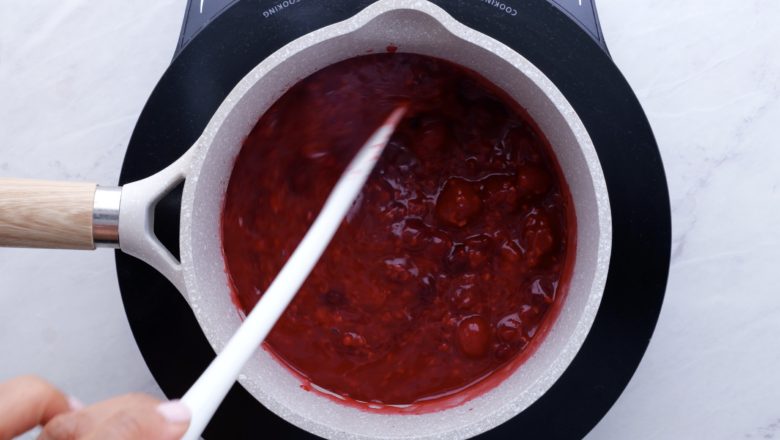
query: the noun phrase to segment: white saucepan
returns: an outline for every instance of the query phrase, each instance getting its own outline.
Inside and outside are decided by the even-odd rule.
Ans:
[[[262,349],[257,351],[238,380],[260,402],[284,419],[319,436],[334,439],[412,438],[417,439],[463,439],[495,427],[528,407],[554,384],[578,352],[595,318],[606,281],[612,238],[610,209],[604,178],[592,141],[575,111],[551,81],[527,60],[502,43],[462,25],[433,3],[417,0],[380,0],[347,21],[317,30],[294,41],[274,53],[243,78],[223,102],[196,143],[179,160],[152,177],[114,189],[93,185],[0,178],[0,246],[88,249],[116,246],[163,272],[187,300],[212,346],[218,353],[241,322],[229,290],[220,237],[220,217],[226,186],[242,141],[262,115],[294,81],[331,64],[394,44],[401,51],[438,57],[471,68],[499,86],[527,110],[551,143],[572,194],[577,220],[576,258],[569,293],[558,317],[534,355],[495,388],[461,406],[421,415],[372,413],[339,404],[332,399],[300,388],[302,383]],[[153,236],[154,204],[183,179],[185,183],[182,203],[180,239],[181,263]]]

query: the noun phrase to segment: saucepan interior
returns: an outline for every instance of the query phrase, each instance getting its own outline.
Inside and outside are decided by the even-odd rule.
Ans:
[[[241,322],[241,317],[231,298],[220,241],[220,214],[233,163],[246,136],[263,113],[296,81],[333,63],[393,45],[402,51],[442,58],[473,69],[503,89],[527,110],[551,143],[571,191],[577,218],[577,253],[569,293],[559,316],[535,354],[495,388],[461,406],[421,415],[372,413],[339,404],[318,393],[303,390],[299,381],[266,352],[258,349],[238,381],[265,406],[294,425],[326,438],[430,438],[445,439],[468,438],[496,426],[528,407],[560,377],[582,345],[598,309],[606,278],[611,242],[611,225],[608,198],[599,162],[588,134],[573,109],[551,82],[524,58],[502,44],[460,24],[431,3],[410,1],[379,1],[349,20],[320,30],[292,42],[257,66],[232,92],[215,115],[195,147],[190,173],[185,185],[182,213],[181,250],[189,301],[206,336],[216,351],[220,351]]]

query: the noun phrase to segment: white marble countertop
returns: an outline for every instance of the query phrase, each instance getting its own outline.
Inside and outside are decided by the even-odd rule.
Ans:
[[[776,0],[651,0],[645,1],[597,0],[604,34],[614,59],[634,88],[652,124],[666,167],[672,202],[674,241],[668,291],[658,326],[644,360],[623,396],[586,439],[709,439],[780,438],[780,137],[780,3]],[[173,56],[186,0],[161,0],[144,2],[67,0],[5,0],[0,19],[0,176],[95,182],[114,186],[132,130],[146,99]],[[26,373],[37,373],[89,403],[133,390],[162,396],[138,351],[123,311],[111,251],[94,252],[0,249],[0,381]]]

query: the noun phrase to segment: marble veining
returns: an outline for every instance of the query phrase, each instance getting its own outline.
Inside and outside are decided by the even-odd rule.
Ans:
[[[780,273],[777,269],[780,252],[780,136],[776,133],[780,116],[780,27],[780,3],[773,1],[669,1],[621,2],[617,0],[597,0],[601,21],[610,51],[640,99],[656,135],[669,182],[673,221],[673,253],[666,299],[653,340],[632,382],[616,404],[587,439],[709,439],[780,438],[780,375],[776,373],[780,358]]]

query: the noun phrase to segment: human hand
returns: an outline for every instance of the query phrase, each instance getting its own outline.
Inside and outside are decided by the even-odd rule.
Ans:
[[[163,403],[149,396],[138,394],[125,395],[86,407],[76,400],[67,396],[43,380],[29,375],[0,384],[0,440],[9,440],[40,424],[45,426],[38,440],[178,440],[186,431],[191,416],[189,410],[182,404],[176,401]]]

